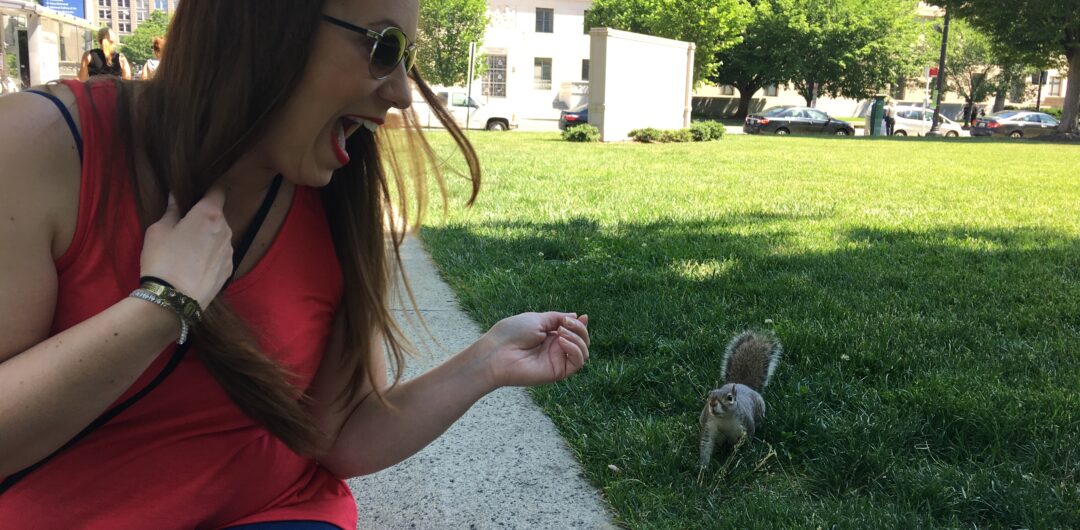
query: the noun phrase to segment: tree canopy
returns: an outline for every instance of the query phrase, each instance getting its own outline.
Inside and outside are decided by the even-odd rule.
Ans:
[[[864,99],[872,96],[920,66],[917,50],[921,25],[916,16],[916,2],[910,0],[771,0],[787,14],[792,41],[791,47],[799,51],[794,58],[792,81],[809,104],[819,95]]]
[[[489,19],[486,0],[424,0],[420,5],[419,32],[417,38],[418,48],[417,67],[430,84],[445,86],[461,86],[473,80],[466,80],[469,63],[469,44],[475,42],[479,51]],[[477,53],[474,79],[483,74],[486,64]]]
[[[149,59],[154,57],[152,49],[152,42],[154,38],[159,36],[164,37],[167,32],[169,21],[169,16],[164,10],[154,10],[149,15],[147,19],[139,23],[131,35],[122,37],[122,50],[124,54],[132,64],[143,64]]]
[[[744,0],[596,0],[588,14],[587,23],[589,27],[605,27],[695,43],[694,83],[714,79],[718,68],[718,54],[740,42],[751,12],[749,4]]]
[[[716,75],[710,80],[720,85],[731,85],[740,91],[740,102],[737,117],[742,118],[747,115],[753,94],[766,85],[787,83],[793,76],[793,57],[800,52],[794,48],[794,40],[789,38],[787,19],[782,7],[774,7],[774,1],[761,1],[749,9],[748,22],[738,44],[717,53],[716,60],[718,65]]]
[[[1077,116],[1080,105],[1080,3],[1073,0],[1011,0],[1005,3],[998,0],[935,0],[936,3],[952,11],[953,16],[966,20],[973,26],[982,30],[1002,47],[1010,51],[1012,55],[1032,64],[1045,64],[1053,62],[1063,55],[1068,63],[1068,84],[1059,132],[1078,134]]]

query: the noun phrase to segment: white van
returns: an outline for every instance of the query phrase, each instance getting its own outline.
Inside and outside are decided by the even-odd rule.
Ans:
[[[465,91],[456,89],[434,89],[435,93],[461,128],[478,129],[501,131],[515,129],[519,126],[516,115],[501,105],[481,105],[473,98],[469,97]],[[418,91],[413,91],[413,107],[419,116],[420,124],[425,127],[442,127],[441,123]]]
[[[893,110],[895,121],[893,132],[894,136],[919,136],[924,135],[931,129],[934,111],[930,108],[911,106],[894,106]],[[942,115],[940,129],[942,136],[957,137],[966,134],[961,125]],[[867,131],[869,131],[869,116],[866,120]]]

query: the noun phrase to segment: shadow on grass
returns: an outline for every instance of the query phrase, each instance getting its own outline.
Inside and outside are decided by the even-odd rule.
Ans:
[[[589,474],[622,514],[676,512],[671,527],[699,527],[719,494],[732,510],[762,508],[769,497],[762,487],[791,492],[790,505],[765,527],[807,523],[823,505],[834,507],[825,520],[858,526],[909,523],[919,526],[1080,526],[1080,391],[1080,239],[1064,232],[1037,229],[985,230],[958,226],[920,232],[857,228],[840,233],[828,251],[804,251],[800,232],[821,219],[759,212],[699,220],[607,225],[583,217],[556,223],[503,222],[424,228],[422,236],[467,311],[485,326],[516,312],[547,309],[572,310],[591,315],[593,360],[584,372],[570,381],[537,389],[536,394],[580,456]],[[716,384],[726,340],[745,327],[765,327],[769,319],[786,346],[785,357],[766,396],[771,412],[758,444],[721,477],[722,490],[694,488],[696,419],[701,397]],[[756,469],[768,446],[777,450],[774,465]],[[607,463],[626,470],[622,477],[611,476]],[[677,506],[662,505],[667,498],[680,499]]]

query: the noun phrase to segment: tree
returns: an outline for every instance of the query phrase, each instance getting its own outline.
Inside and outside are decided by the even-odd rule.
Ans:
[[[952,15],[966,20],[989,35],[1001,46],[1032,64],[1045,64],[1065,55],[1068,72],[1067,89],[1058,133],[1079,135],[1077,118],[1080,107],[1080,3],[1075,0],[1012,0],[1008,2],[997,0],[935,0],[943,7],[954,10]]]
[[[466,80],[469,64],[469,44],[475,42],[479,50],[488,22],[486,0],[426,0],[421,3],[419,27],[417,41],[419,52],[416,65],[429,83],[442,86],[462,86],[473,80]],[[486,63],[477,56],[474,68],[474,79],[482,75],[486,69]]]
[[[738,43],[750,16],[750,7],[746,0],[596,0],[588,14],[587,23],[589,27],[605,27],[695,43],[694,83],[715,78],[718,67],[718,54]]]
[[[710,80],[717,84],[734,86],[739,92],[739,106],[735,117],[742,119],[748,114],[753,95],[766,85],[787,83],[793,76],[792,59],[799,51],[792,48],[793,41],[788,36],[786,14],[782,5],[776,7],[772,1],[762,1],[750,7],[748,22],[739,43],[718,53],[716,57],[717,74]]]
[[[810,106],[820,94],[857,99],[868,98],[917,68],[920,25],[915,15],[916,2],[908,0],[777,0],[777,5],[784,5],[787,12],[792,41],[791,46],[795,51],[792,82]]]
[[[154,57],[152,49],[152,42],[154,38],[160,36],[164,37],[167,33],[169,21],[169,15],[164,10],[154,10],[149,15],[147,19],[139,23],[132,34],[121,38],[123,46],[122,50],[124,54],[132,64],[143,64],[149,59]]]
[[[965,109],[974,109],[974,104],[985,101],[991,95],[997,92],[996,78],[1000,74],[993,44],[987,36],[961,19],[951,21],[945,69],[947,90],[960,95],[966,103]],[[966,126],[970,120],[970,113],[965,113],[963,120]]]

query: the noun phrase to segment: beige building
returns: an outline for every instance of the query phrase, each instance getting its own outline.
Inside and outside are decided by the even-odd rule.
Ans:
[[[142,22],[146,20],[151,12],[157,10],[165,11],[170,14],[175,11],[176,7],[180,0],[88,0],[86,12],[89,19],[98,26],[108,26],[121,35],[131,34],[138,26]]]

